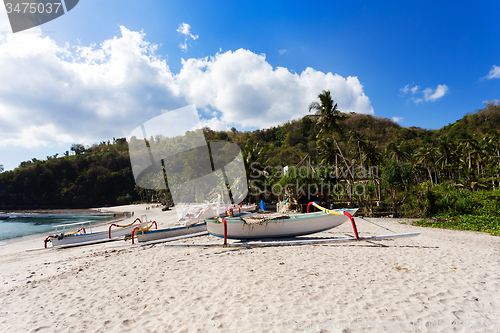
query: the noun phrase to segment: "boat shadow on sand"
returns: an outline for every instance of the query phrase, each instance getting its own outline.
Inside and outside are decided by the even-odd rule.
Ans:
[[[313,236],[279,237],[274,238],[252,239],[233,240],[232,244],[239,244],[243,245],[251,241],[253,245],[243,246],[240,249],[259,247],[258,242],[266,242],[266,247],[281,246],[313,245],[318,246],[339,246],[362,247],[367,247],[371,248],[375,247],[382,248],[398,247],[413,248],[420,248],[424,249],[433,248],[438,248],[440,247],[428,246],[393,244],[384,244],[387,242],[394,242],[396,239],[364,240],[360,239],[359,241],[355,241],[351,243],[328,243],[320,244],[322,243],[310,244],[283,244],[283,242],[292,241],[316,241],[336,239],[355,238],[352,234],[342,234],[335,233],[335,236],[325,236],[321,237]],[[268,245],[272,242],[276,242],[276,245]],[[230,250],[238,251],[238,248]],[[368,237],[372,235],[364,235]]]

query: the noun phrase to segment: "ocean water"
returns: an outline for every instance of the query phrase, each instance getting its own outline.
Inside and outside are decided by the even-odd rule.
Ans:
[[[112,219],[112,215],[100,213],[92,214],[43,214],[33,213],[29,214],[19,213],[7,213],[11,217],[6,220],[0,220],[0,241],[14,239],[37,234],[45,234],[47,235],[54,231],[53,226],[62,224],[80,222],[92,220],[95,223],[105,222]]]

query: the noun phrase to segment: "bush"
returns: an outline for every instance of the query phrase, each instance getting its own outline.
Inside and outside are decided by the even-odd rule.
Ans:
[[[500,209],[500,191],[488,191],[472,192],[465,190],[454,188],[448,185],[440,185],[428,190],[426,197],[427,218],[413,223],[417,225],[431,227],[487,232],[493,235],[500,235],[500,217],[497,216]]]
[[[446,215],[455,216],[467,214],[474,215],[496,215],[500,210],[500,191],[488,191],[472,192],[460,189],[455,189],[450,186],[436,186],[429,190],[426,196],[427,200],[428,216],[448,214]]]
[[[429,227],[442,228],[460,230],[465,230],[485,232],[492,234],[490,235],[500,236],[500,217],[489,215],[468,215],[455,216],[451,217],[451,216],[436,218],[421,220],[413,222],[414,225]]]

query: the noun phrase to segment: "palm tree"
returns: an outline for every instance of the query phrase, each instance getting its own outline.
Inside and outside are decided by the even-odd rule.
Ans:
[[[392,205],[392,213],[394,217],[397,217],[397,209],[407,198],[410,194],[410,187],[415,181],[415,173],[412,165],[398,162],[389,158],[385,162],[381,176],[381,178],[384,182],[384,185],[391,197]],[[398,200],[401,196],[400,193],[405,193],[402,199]]]
[[[416,164],[421,166],[426,169],[427,169],[430,179],[431,183],[434,184],[431,168],[434,166],[436,158],[437,153],[435,148],[430,145],[425,145],[419,148],[418,148],[416,152],[415,151]]]
[[[479,176],[480,172],[481,163],[488,155],[487,142],[481,141],[477,141],[476,145],[472,147],[472,149],[470,153],[471,159],[475,161],[476,163],[477,169],[477,173]]]
[[[490,161],[490,168],[491,172],[493,189],[495,189],[495,179],[494,175],[496,174],[496,179],[500,178],[499,174],[500,166],[500,134],[497,130],[492,130],[483,138],[488,142],[488,146],[491,150],[489,161]]]
[[[359,157],[360,163],[361,168],[365,168],[363,166],[363,149],[366,148],[366,142],[364,139],[365,135],[358,132],[354,129],[349,132],[349,140],[355,144],[355,152],[359,153]]]
[[[437,150],[438,148],[437,154],[438,156],[436,162],[436,167],[444,174],[446,174],[446,171],[449,171],[451,166],[453,165],[456,158],[455,152],[452,148],[452,144],[446,135],[439,140]],[[448,176],[450,176],[450,173],[454,172],[448,172]]]
[[[382,159],[382,155],[378,147],[374,145],[371,141],[369,141],[369,140],[365,142],[365,149],[364,153],[363,160],[366,164],[366,165],[370,172],[371,174],[371,168],[381,163]]]
[[[471,170],[467,169],[462,169],[462,171],[458,186],[467,188],[469,191],[473,191],[477,187],[486,187],[486,185],[481,182],[482,181],[478,179],[478,175],[474,174]]]
[[[489,144],[493,146],[495,150],[497,157],[498,166],[500,167],[500,133],[497,131],[493,130],[488,133],[488,134],[485,138]]]
[[[315,110],[316,126],[319,130],[316,137],[318,138],[332,136],[335,144],[351,175],[354,178],[352,171],[344,156],[339,144],[335,136],[337,134],[342,137],[344,133],[338,123],[342,121],[345,117],[338,109],[337,104],[332,100],[330,90],[324,91],[318,95],[320,102],[312,102],[309,107],[309,112]]]
[[[329,90],[327,91],[323,90],[323,92],[317,96],[320,100],[320,103],[316,102],[312,102],[309,107],[309,113],[313,110],[315,111],[316,121],[316,125],[320,129],[316,137],[318,137],[331,134],[336,133],[342,136],[343,132],[341,128],[338,123],[344,119],[344,115],[338,110],[337,105],[332,98]]]
[[[472,162],[471,155],[471,150],[477,145],[477,141],[475,137],[467,133],[463,133],[459,141],[460,142],[459,147],[460,147],[467,151],[468,170],[470,171],[471,167],[471,160]]]
[[[367,140],[365,146],[365,153],[363,159],[368,169],[369,176],[372,180],[375,176],[378,178],[378,166],[382,161],[382,155],[378,147],[374,145],[371,141]],[[378,188],[378,193],[374,193],[379,196],[378,197],[379,202],[381,199],[380,183],[378,179],[377,180],[374,181]],[[373,168],[376,167],[376,174],[373,174]]]
[[[335,162],[335,166],[337,169],[337,156],[335,144],[332,138],[327,137],[317,141],[316,143],[317,145],[318,156],[320,156],[320,164],[323,165],[333,165]]]
[[[385,149],[388,156],[394,159],[398,162],[399,162],[406,158],[407,157],[407,153],[405,152],[405,148],[404,143],[400,142],[402,143],[392,140],[387,145]]]

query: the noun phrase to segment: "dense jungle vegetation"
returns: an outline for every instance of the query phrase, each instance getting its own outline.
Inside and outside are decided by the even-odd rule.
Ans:
[[[485,108],[466,115],[461,119],[438,130],[427,130],[416,127],[404,128],[388,119],[357,113],[344,114],[339,111],[328,91],[324,91],[311,105],[309,115],[271,128],[243,133],[232,127],[231,131],[214,131],[205,127],[204,132],[207,141],[220,141],[236,143],[241,148],[247,171],[251,200],[264,197],[271,201],[286,196],[298,210],[301,204],[313,199],[341,207],[347,205],[360,207],[359,215],[371,216],[387,215],[426,218],[417,223],[431,226],[485,231],[500,235],[500,221],[497,216],[500,209],[500,105],[497,101],[489,102]],[[115,139],[86,147],[76,143],[62,156],[49,156],[44,160],[33,159],[22,163],[13,171],[0,172],[0,209],[75,208],[121,204],[141,201],[164,200],[169,198],[168,190],[144,190],[135,185],[126,139]],[[283,172],[283,166],[289,166],[288,172]]]

